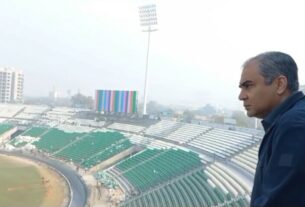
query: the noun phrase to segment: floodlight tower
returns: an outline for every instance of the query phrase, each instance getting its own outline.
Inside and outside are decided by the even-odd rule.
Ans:
[[[157,23],[156,6],[155,4],[150,4],[148,5],[140,6],[139,9],[140,23],[143,28],[142,32],[147,32],[148,34],[148,39],[147,54],[146,59],[145,78],[144,94],[143,109],[143,115],[145,115],[147,114],[146,110],[147,98],[148,76],[148,61],[149,55],[150,37],[150,33],[158,30],[156,28]]]

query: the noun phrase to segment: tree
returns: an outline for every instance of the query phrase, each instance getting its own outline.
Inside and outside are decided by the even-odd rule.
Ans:
[[[251,120],[249,120],[249,118],[243,113],[245,112],[239,111],[235,111],[233,112],[231,117],[236,120],[236,124],[237,126],[246,127],[251,127]]]
[[[214,115],[216,114],[216,110],[212,105],[209,104],[205,105],[206,106],[200,108],[199,110],[198,108],[198,114],[201,115],[209,116]]]
[[[148,102],[147,106],[147,110],[148,114],[153,114],[157,115],[162,114],[174,114],[174,112],[171,108],[160,104],[155,101],[151,101],[149,102]]]
[[[183,120],[188,123],[191,123],[195,116],[194,112],[193,111],[185,110],[183,113]]]
[[[71,97],[72,106],[74,107],[81,108],[88,108],[92,109],[93,108],[93,104],[94,102],[92,98],[93,97],[87,96],[85,96],[79,93],[77,93],[77,94]]]
[[[213,123],[222,124],[224,123],[224,116],[222,115],[212,115],[214,116],[210,116],[212,117],[210,118]]]

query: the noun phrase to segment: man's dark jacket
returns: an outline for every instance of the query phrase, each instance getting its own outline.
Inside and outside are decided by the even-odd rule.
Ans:
[[[265,131],[265,135],[262,141],[259,151],[259,159],[256,171],[252,193],[251,202],[251,207],[305,207],[305,98],[303,92],[296,92],[290,96],[282,103],[273,110],[262,122]]]

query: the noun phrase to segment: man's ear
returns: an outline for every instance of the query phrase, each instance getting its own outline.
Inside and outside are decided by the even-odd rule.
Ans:
[[[277,77],[276,80],[277,94],[280,95],[284,94],[286,91],[288,87],[288,81],[286,76],[281,75]]]

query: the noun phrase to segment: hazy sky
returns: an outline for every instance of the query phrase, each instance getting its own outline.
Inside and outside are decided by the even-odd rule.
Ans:
[[[199,0],[157,0],[158,31],[151,34],[149,62],[149,88],[148,99],[166,104],[202,106],[208,103],[231,108],[240,108],[241,104],[237,99],[239,91],[238,85],[242,63],[248,58],[265,51],[278,50],[292,54],[299,67],[299,76],[301,84],[305,84],[305,35],[304,24],[305,14],[302,1],[260,0],[211,0],[207,1]],[[54,86],[64,97],[69,89],[74,93],[79,89],[84,94],[93,96],[95,89],[121,89],[138,90],[140,94],[139,100],[142,101],[147,43],[147,33],[142,32],[139,22],[138,7],[146,1],[134,0],[0,0],[0,67],[8,66],[23,70],[25,75],[25,96],[47,96]]]

